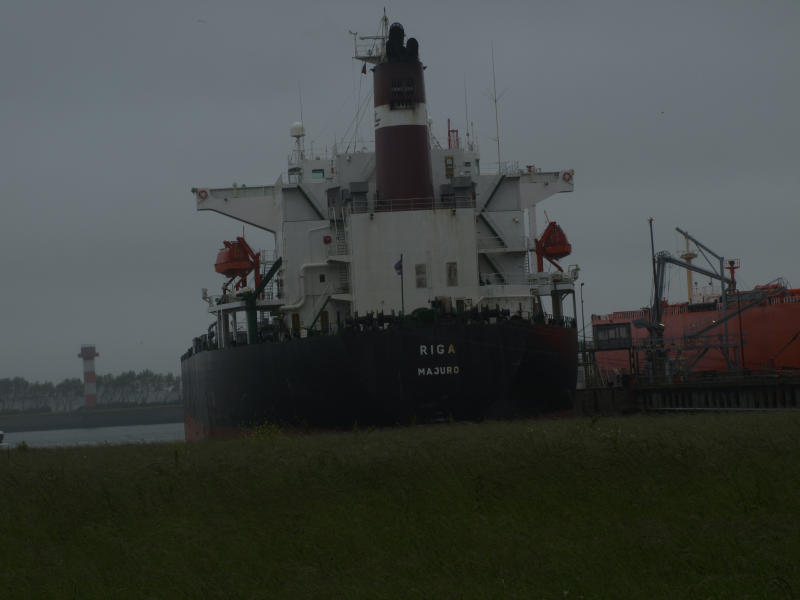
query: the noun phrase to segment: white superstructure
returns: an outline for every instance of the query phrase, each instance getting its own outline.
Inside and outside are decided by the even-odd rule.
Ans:
[[[536,205],[554,194],[573,191],[573,170],[544,172],[532,166],[521,169],[515,164],[496,164],[493,173],[482,173],[479,153],[471,143],[464,147],[448,131],[448,148],[432,143],[424,107],[424,88],[416,57],[417,41],[410,39],[405,49],[399,36],[393,43],[387,21],[373,52],[357,52],[355,57],[386,71],[387,49],[413,55],[396,61],[396,72],[419,73],[419,82],[386,74],[384,100],[376,100],[376,135],[384,134],[382,164],[386,174],[386,156],[408,170],[401,157],[419,154],[400,147],[404,135],[427,134],[434,198],[388,193],[378,193],[374,151],[337,152],[322,157],[304,149],[305,127],[296,121],[289,132],[296,142],[286,171],[273,185],[224,188],[194,188],[198,210],[212,210],[275,234],[274,256],[283,258],[271,292],[257,301],[259,309],[281,317],[286,329],[298,335],[311,326],[335,333],[349,317],[371,313],[410,313],[417,308],[429,308],[435,299],[457,311],[484,307],[504,309],[528,317],[539,314],[561,319],[563,298],[571,293],[574,317],[574,284],[579,269],[573,266],[565,271],[536,272]],[[243,302],[233,297],[209,304],[227,333],[221,313],[243,308]],[[397,148],[386,142],[386,129],[399,130]],[[393,25],[392,30],[402,35],[402,27]]]
[[[287,173],[270,186],[195,189],[198,210],[212,210],[275,234],[275,255],[284,258],[273,299],[258,304],[283,314],[288,328],[308,328],[324,304],[331,330],[353,313],[400,311],[404,302],[406,314],[440,297],[451,298],[453,307],[497,306],[528,314],[542,311],[559,315],[561,306],[553,306],[552,299],[573,291],[578,269],[535,273],[534,237],[530,232],[537,232],[535,205],[556,193],[573,191],[572,171],[542,171],[502,165],[498,173],[482,174],[478,153],[458,147],[431,150],[436,199],[433,210],[376,210],[374,170],[375,161],[373,152],[340,153],[324,159],[294,155]],[[403,292],[395,266],[403,255]]]

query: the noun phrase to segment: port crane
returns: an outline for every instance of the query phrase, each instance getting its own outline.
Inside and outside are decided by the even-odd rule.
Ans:
[[[684,236],[688,241],[692,241],[710,264],[712,264],[706,253],[719,261],[719,270],[705,268],[675,257],[666,251],[653,252],[654,290],[649,319],[639,319],[633,322],[636,327],[647,327],[650,337],[649,345],[655,373],[666,375],[666,363],[667,353],[665,348],[663,314],[667,276],[667,266],[671,264],[721,282],[721,294],[720,299],[721,317],[710,324],[697,330],[684,335],[682,342],[684,348],[703,348],[686,367],[689,372],[712,346],[705,342],[703,337],[711,331],[722,327],[721,341],[719,345],[729,372],[735,370],[737,361],[731,358],[729,349],[737,345],[729,342],[728,327],[729,320],[739,318],[739,359],[743,370],[744,360],[744,336],[741,324],[741,314],[785,290],[785,285],[771,286],[757,293],[748,293],[746,303],[742,305],[742,293],[736,292],[737,308],[730,312],[728,305],[731,293],[736,291],[735,270],[740,266],[737,259],[726,259],[692,236],[684,230],[676,227],[676,231]],[[730,272],[730,276],[725,275],[726,269]],[[653,234],[651,221],[651,244]]]

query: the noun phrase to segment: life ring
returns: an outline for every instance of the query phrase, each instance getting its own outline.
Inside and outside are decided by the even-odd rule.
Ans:
[[[572,173],[568,171],[562,174],[562,180],[567,183],[569,183],[572,179]]]
[[[201,200],[205,200],[208,198],[208,194],[207,190],[201,189],[203,190],[199,190],[197,194],[198,196]]]

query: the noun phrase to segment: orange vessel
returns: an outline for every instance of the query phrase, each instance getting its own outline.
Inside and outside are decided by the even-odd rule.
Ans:
[[[727,292],[728,300],[724,319],[721,296],[701,298],[702,302],[662,303],[663,345],[672,374],[694,374],[731,371],[758,372],[756,371],[800,370],[800,289],[787,287],[781,282],[756,287],[752,290]],[[596,352],[597,368],[608,377],[641,372],[648,359],[647,354],[652,341],[647,324],[650,320],[651,308],[645,308],[635,311],[624,311],[592,316],[595,345],[609,350]]]
[[[800,370],[800,289],[792,288],[782,278],[747,291],[737,290],[735,273],[740,267],[739,259],[726,259],[680,228],[675,229],[685,237],[686,246],[679,259],[664,251],[654,251],[653,219],[649,219],[653,267],[653,302],[651,307],[602,315],[591,315],[596,365],[603,382],[611,383],[625,375],[644,376],[652,382],[679,381],[693,376],[720,373],[743,375]],[[686,270],[688,302],[668,303],[665,294],[668,266],[677,266]],[[711,286],[700,294],[693,285],[692,272],[719,282],[719,290],[715,293]],[[702,254],[709,266],[693,264],[691,260]],[[697,253],[690,248],[689,241],[694,242]],[[711,258],[719,261],[718,269]]]

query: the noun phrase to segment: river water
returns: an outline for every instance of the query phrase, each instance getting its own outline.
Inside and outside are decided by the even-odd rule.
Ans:
[[[184,441],[184,423],[174,423],[128,426],[103,427],[84,429],[69,429],[5,433],[3,442],[12,448],[24,441],[29,447],[49,447],[91,445],[122,444],[179,441]]]

